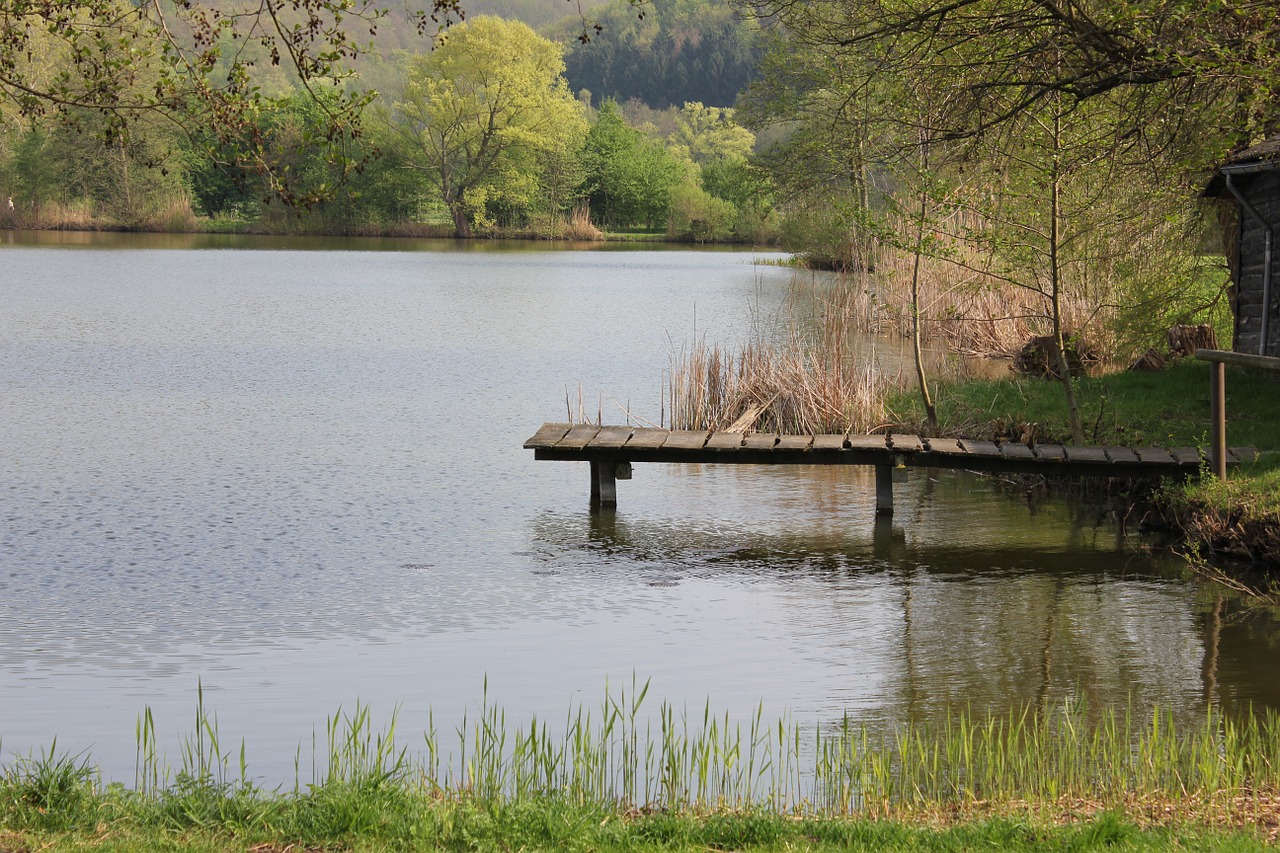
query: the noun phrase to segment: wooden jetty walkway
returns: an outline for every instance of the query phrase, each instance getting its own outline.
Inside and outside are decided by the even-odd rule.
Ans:
[[[740,433],[547,423],[523,444],[539,460],[584,461],[591,463],[591,505],[616,506],[616,479],[630,479],[632,462],[821,465],[870,465],[876,469],[876,512],[885,515],[893,513],[892,481],[904,479],[908,468],[947,468],[986,472],[1027,473],[1061,477],[1145,478],[1184,477],[1199,471],[1207,453],[1196,447],[1171,448],[1034,444],[923,437],[900,434],[856,435],[791,435],[762,432]],[[1232,448],[1227,451],[1228,464],[1237,465],[1253,460],[1258,452],[1252,448]]]

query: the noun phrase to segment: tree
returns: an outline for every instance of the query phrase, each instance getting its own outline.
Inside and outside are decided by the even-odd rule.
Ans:
[[[676,131],[668,139],[669,149],[701,167],[714,163],[729,160],[745,161],[752,153],[755,141],[754,133],[734,121],[734,110],[729,108],[708,107],[700,102],[686,102],[676,117]]]
[[[26,120],[58,119],[74,126],[89,127],[106,146],[119,146],[119,139],[148,134],[156,116],[206,141],[207,156],[257,175],[269,191],[293,207],[306,208],[323,197],[295,187],[271,156],[266,139],[256,132],[260,117],[277,110],[279,98],[262,88],[262,77],[279,67],[288,69],[287,79],[318,100],[324,115],[324,126],[298,140],[308,158],[324,158],[344,177],[363,164],[348,148],[362,134],[361,115],[373,94],[341,85],[352,76],[351,63],[367,49],[359,43],[360,32],[372,36],[388,8],[375,0],[267,0],[245,5],[176,0],[83,0],[73,3],[0,0],[0,116],[11,110]],[[430,8],[412,14],[418,29],[425,33],[433,23],[447,23],[460,12],[457,0],[433,0]]]
[[[1124,101],[1126,138],[1149,140],[1152,144],[1188,146],[1213,158],[1227,147],[1277,130],[1276,90],[1280,89],[1280,5],[1263,0],[1236,2],[1184,2],[1180,0],[912,0],[747,0],[757,13],[779,21],[790,35],[837,63],[852,55],[872,58],[861,74],[906,76],[910,83],[949,87],[962,97],[929,128],[932,137],[970,137],[992,132],[1058,97],[1066,113],[1095,97]]]
[[[686,230],[686,223],[695,223],[691,229],[696,239],[706,239],[730,224],[741,235],[755,234],[761,230],[772,203],[772,186],[764,172],[750,164],[756,140],[754,133],[736,122],[734,109],[704,106],[701,102],[686,102],[675,116],[675,128],[667,137],[668,150],[674,155],[690,162],[697,173],[697,186],[684,188],[677,196],[672,215],[678,212],[680,221],[672,224],[677,233]]]
[[[469,195],[482,189],[487,180],[538,153],[570,150],[587,130],[582,104],[572,95],[563,77],[564,65],[560,46],[534,33],[526,24],[481,15],[452,29],[445,41],[430,53],[409,59],[403,95],[394,103],[391,125],[396,128],[414,167],[434,174],[443,200],[450,211],[458,238],[472,234],[472,217],[478,208]]]
[[[1187,274],[1198,248],[1194,226],[1195,170],[1211,167],[1226,149],[1271,128],[1279,117],[1272,94],[1280,83],[1280,8],[1273,4],[1182,3],[1175,0],[911,0],[763,0],[754,7],[777,18],[781,41],[767,62],[772,70],[754,89],[745,109],[755,130],[783,128],[783,142],[767,158],[795,198],[820,198],[849,211],[850,232],[872,235],[876,244],[912,254],[911,320],[917,331],[924,311],[919,299],[920,259],[929,255],[966,266],[1012,304],[1031,293],[1029,318],[1046,324],[1077,440],[1083,431],[1066,360],[1066,331],[1081,333],[1086,322],[1114,328],[1126,318],[1143,316],[1148,329],[1187,305],[1175,295],[1195,279]],[[948,209],[966,212],[944,228]],[[1157,284],[1150,271],[1159,265],[1165,274]],[[910,238],[893,228],[909,222]]]
[[[637,98],[658,109],[692,100],[729,107],[756,72],[760,53],[760,27],[756,21],[736,15],[732,6],[713,0],[614,0],[598,9],[600,30],[574,45],[566,58],[566,75],[575,89],[588,88],[601,98],[624,102]],[[556,35],[573,36],[577,22],[571,20]]]
[[[607,99],[600,109],[597,120],[588,133],[585,157],[589,175],[588,183],[591,207],[602,223],[617,229],[639,225],[650,228],[667,222],[673,191],[689,173],[689,167],[669,154],[662,144],[627,125],[616,102]]]

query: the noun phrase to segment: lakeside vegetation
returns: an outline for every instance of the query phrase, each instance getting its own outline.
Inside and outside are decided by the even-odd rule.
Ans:
[[[553,26],[554,41],[517,20],[478,14],[439,32],[399,11],[382,19],[370,8],[357,15],[315,0],[304,5],[316,28],[309,36],[319,66],[292,80],[278,69],[281,38],[251,37],[233,54],[234,43],[254,33],[199,5],[171,11],[196,40],[207,75],[243,75],[239,88],[213,96],[202,78],[180,103],[149,104],[150,94],[139,87],[194,70],[167,68],[171,21],[158,10],[117,10],[107,0],[44,27],[33,9],[0,26],[27,51],[3,53],[11,79],[0,78],[0,227],[20,228],[424,236],[499,236],[586,240],[636,229],[678,240],[764,240],[772,202],[767,183],[747,161],[756,137],[737,122],[701,66],[703,60],[726,66],[725,52],[753,67],[756,26],[705,0],[658,3],[642,23],[624,1],[618,9],[603,8],[612,30],[589,43],[574,41],[586,21],[576,14]],[[650,106],[601,81],[601,89],[569,88],[565,56],[594,55],[574,73],[595,80],[600,62],[660,64],[664,73],[693,77],[676,101]],[[129,60],[142,65],[119,84],[114,106],[93,102],[76,87],[95,83],[87,53],[112,69]],[[624,82],[650,90],[665,81],[629,67]],[[184,113],[202,109],[201,98],[216,99],[212,123]],[[147,59],[122,59],[120,44],[151,49]],[[100,43],[92,34],[108,26],[120,31],[120,42]],[[270,12],[287,31],[302,13]],[[368,48],[357,43],[365,25],[377,40]],[[400,30],[399,38],[377,37],[381,27]]]
[[[1263,712],[1235,720],[1210,712],[1197,724],[1179,726],[1161,709],[1147,715],[1075,705],[990,716],[964,714],[933,724],[903,724],[885,730],[849,721],[810,731],[785,719],[736,721],[704,709],[642,708],[648,686],[633,684],[631,690],[609,695],[599,708],[570,710],[561,729],[538,719],[512,727],[501,709],[484,703],[448,737],[426,730],[420,754],[397,742],[397,721],[376,731],[367,707],[329,718],[326,748],[310,780],[271,790],[252,780],[247,755],[222,745],[216,723],[198,700],[195,730],[184,740],[176,773],[164,764],[149,711],[139,719],[137,772],[133,787],[102,783],[89,758],[49,751],[16,758],[0,772],[0,844],[7,849],[278,849],[545,849],[968,849],[974,844],[1002,849],[1157,849],[1165,844],[1261,849],[1280,825],[1280,720]]]

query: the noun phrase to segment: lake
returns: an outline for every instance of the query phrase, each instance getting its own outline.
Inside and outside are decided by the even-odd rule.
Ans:
[[[610,423],[660,418],[664,377],[674,352],[698,339],[732,346],[772,324],[793,276],[770,252],[410,241],[340,241],[126,235],[0,235],[0,760],[49,747],[90,754],[108,778],[133,781],[135,720],[148,707],[171,759],[191,727],[199,684],[226,741],[245,741],[252,775],[272,783],[293,780],[295,759],[335,711],[367,703],[384,722],[394,712],[411,748],[429,719],[445,731],[487,695],[515,723],[600,703],[608,685],[650,680],[650,696],[747,719],[756,709],[815,725],[850,716],[879,724],[1084,699],[1095,705],[1169,706],[1182,719],[1199,720],[1207,706],[1280,708],[1279,627],[1125,533],[1103,509],[1081,502],[1024,499],[1019,489],[957,471],[898,485],[892,527],[875,528],[870,470],[642,465],[620,487],[617,513],[590,514],[586,463],[535,462],[522,440],[579,405]],[[896,344],[868,342],[864,358],[896,359]]]

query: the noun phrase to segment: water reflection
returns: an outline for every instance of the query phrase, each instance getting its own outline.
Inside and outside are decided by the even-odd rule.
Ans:
[[[1228,619],[1223,598],[1204,599],[1175,566],[1116,545],[1116,527],[1097,523],[1099,511],[1077,511],[1069,523],[1044,525],[1042,536],[1004,543],[992,526],[950,544],[910,525],[938,523],[921,514],[853,523],[824,535],[703,524],[695,520],[638,517],[624,509],[539,517],[534,529],[546,575],[607,576],[607,585],[631,584],[667,588],[700,581],[786,589],[785,602],[799,604],[778,619],[795,630],[770,634],[774,642],[794,645],[787,654],[825,661],[831,696],[827,719],[851,710],[888,723],[899,719],[935,720],[964,711],[1003,713],[1012,708],[1044,709],[1067,701],[1082,702],[1096,717],[1105,707],[1131,707],[1140,714],[1156,705],[1172,708],[1181,722],[1196,723],[1208,702],[1238,713],[1247,702],[1275,707],[1277,679],[1256,680],[1235,664],[1264,649],[1276,650],[1280,637],[1271,616],[1247,609]],[[978,480],[961,474],[958,484],[945,477],[920,492],[934,501],[929,510],[946,515],[957,507],[948,499],[957,490],[983,488]],[[809,480],[817,491],[833,486]]]

